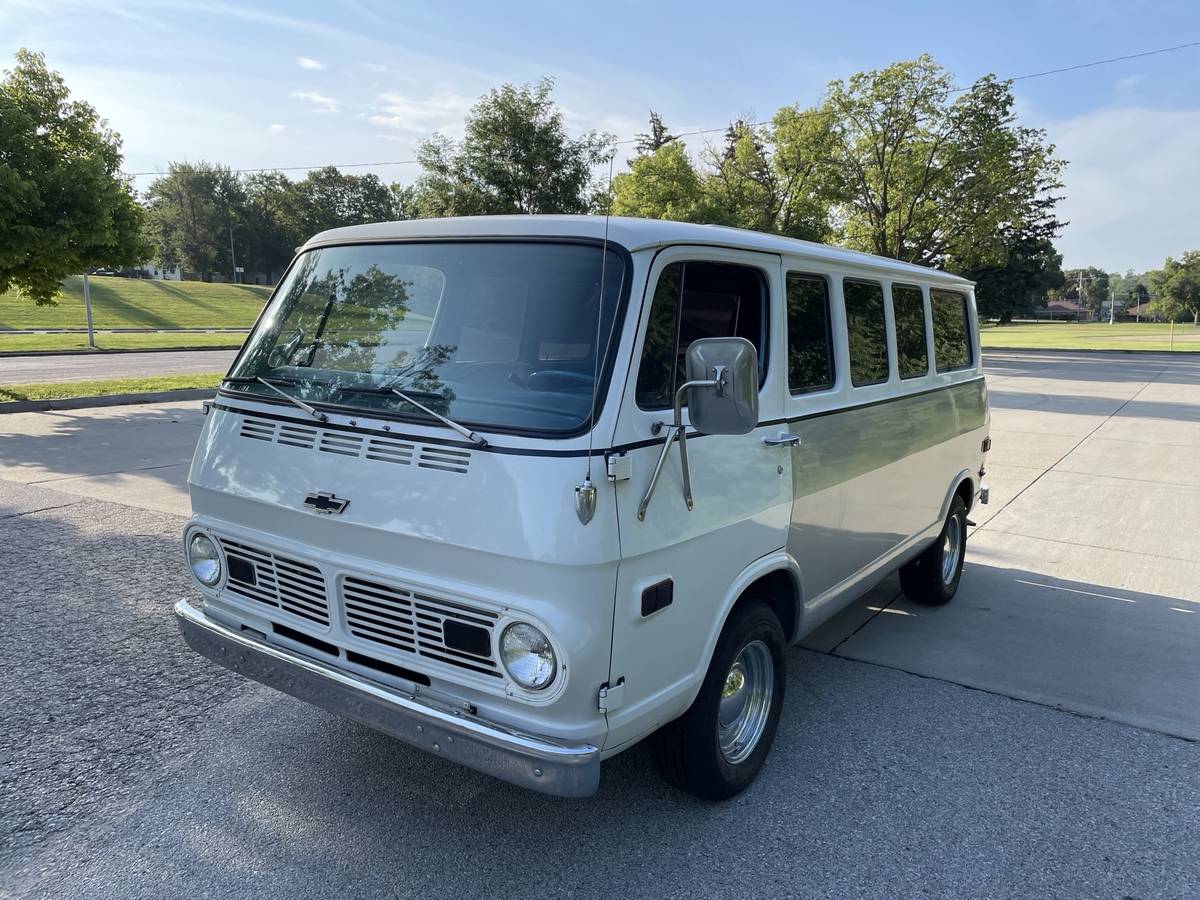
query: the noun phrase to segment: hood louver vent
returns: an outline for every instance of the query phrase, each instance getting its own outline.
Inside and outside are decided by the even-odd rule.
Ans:
[[[468,451],[432,444],[428,445],[375,436],[367,437],[353,433],[287,424],[280,424],[267,420],[243,416],[239,433],[241,437],[342,456],[403,465],[415,465],[420,468],[459,474],[467,473],[472,454]]]

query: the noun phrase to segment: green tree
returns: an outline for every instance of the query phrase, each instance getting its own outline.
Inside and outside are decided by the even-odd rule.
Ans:
[[[375,175],[348,175],[331,166],[311,171],[301,180],[294,183],[293,213],[295,226],[303,240],[323,230],[345,226],[392,220],[396,218],[396,194]]]
[[[240,179],[226,166],[203,162],[193,163],[172,162],[168,166],[168,174],[155,179],[146,192],[147,214],[147,233],[154,245],[156,263],[168,269],[179,265],[183,270],[198,274],[203,281],[211,281],[214,273],[218,272],[232,278],[232,262],[229,257],[231,228],[239,223],[245,203],[245,194]]]
[[[609,158],[613,137],[589,132],[576,139],[568,138],[561,114],[551,97],[554,81],[547,78],[533,85],[505,85],[481,98],[467,115],[465,137],[460,143],[439,134],[419,144],[417,155],[423,170],[415,185],[414,210],[425,217],[496,214],[578,213],[587,212],[593,201],[592,169]]]
[[[670,134],[658,113],[651,110],[649,118],[649,132],[636,135],[635,147],[637,154],[641,156],[651,155],[668,144],[679,140],[675,135]]]
[[[611,213],[618,215],[692,222],[708,221],[702,181],[683,144],[677,141],[672,141],[647,154],[641,155],[632,160],[630,171],[616,175],[613,180]]]
[[[1064,284],[1058,289],[1050,292],[1051,298],[1074,300],[1079,302],[1099,315],[1102,305],[1109,300],[1110,292],[1109,275],[1102,269],[1093,266],[1064,271]]]
[[[1003,264],[1006,232],[1021,232],[1029,222],[1045,219],[1055,202],[1063,165],[1041,131],[1016,124],[1010,84],[986,75],[956,97],[950,75],[927,55],[831,83],[819,112],[828,116],[834,137],[829,158],[835,181],[829,190],[836,218],[844,222],[846,243],[859,250],[913,262],[959,269],[986,263]]]
[[[121,140],[89,104],[72,100],[62,76],[47,68],[43,55],[23,49],[16,53],[16,65],[0,82],[0,294],[14,286],[37,304],[53,304],[63,277],[98,265],[136,266],[149,256],[149,248],[141,237],[142,213],[128,180],[121,175]]]
[[[1158,297],[1153,303],[1154,311],[1164,318],[1173,321],[1190,315],[1194,325],[1200,325],[1200,251],[1187,251],[1179,259],[1167,258],[1163,269],[1153,274]]]
[[[1061,267],[1062,258],[1049,239],[1023,236],[1006,246],[1003,264],[983,266],[967,270],[962,274],[977,283],[975,291],[979,313],[982,317],[997,318],[1003,323],[1010,322],[1015,315],[1031,314],[1040,300],[1052,290],[1063,286],[1065,277]]]

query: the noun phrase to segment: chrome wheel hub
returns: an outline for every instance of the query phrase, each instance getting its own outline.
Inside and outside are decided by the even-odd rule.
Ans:
[[[771,653],[765,643],[756,640],[746,645],[738,655],[726,676],[721,695],[718,717],[718,736],[721,752],[727,763],[736,764],[744,761],[752,754],[764,731],[769,717],[774,690],[774,667]]]
[[[962,524],[959,516],[953,516],[948,520],[943,539],[942,556],[942,576],[944,584],[948,586],[953,582],[957,569],[962,547]]]

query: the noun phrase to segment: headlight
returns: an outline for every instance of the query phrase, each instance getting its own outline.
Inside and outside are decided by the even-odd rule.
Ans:
[[[529,623],[514,623],[505,628],[500,638],[500,654],[505,667],[511,677],[522,687],[532,690],[540,690],[549,685],[555,677],[557,668],[555,653],[546,635]]]
[[[222,574],[222,565],[218,549],[213,541],[205,534],[201,532],[196,532],[189,539],[187,545],[187,558],[192,572],[198,581],[207,586],[215,586],[219,581]]]

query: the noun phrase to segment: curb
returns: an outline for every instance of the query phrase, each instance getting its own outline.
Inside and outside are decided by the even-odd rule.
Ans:
[[[0,402],[0,414],[80,409],[165,402],[210,399],[216,395],[215,389],[185,389],[180,390],[70,398],[47,400],[32,400]]]
[[[71,355],[97,355],[141,353],[190,352],[225,351],[241,349],[242,344],[232,345],[190,346],[143,348],[93,349],[37,350],[26,350],[0,351],[0,358],[16,357],[58,356]]]
[[[994,346],[984,346],[980,348],[983,353],[995,352],[1026,353],[1122,354],[1127,355],[1158,355],[1170,357],[1181,355],[1200,354],[1200,346],[1196,349],[1173,350],[1133,349],[1059,348],[1008,347]]]

